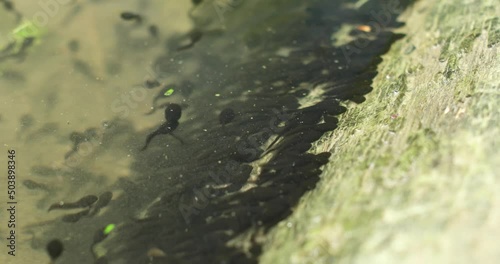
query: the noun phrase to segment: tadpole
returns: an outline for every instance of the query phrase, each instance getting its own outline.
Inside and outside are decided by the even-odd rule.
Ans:
[[[168,105],[167,106],[165,110],[165,118],[167,122],[176,122],[180,119],[182,112],[181,106],[177,104],[172,103]]]
[[[47,244],[46,249],[52,261],[55,261],[62,253],[64,248],[62,243],[60,240],[56,239],[55,239],[53,240],[52,240]]]
[[[225,108],[224,111],[223,109],[219,115],[219,120],[220,124],[224,126],[225,125],[233,121],[236,116],[236,115],[233,109],[229,108]]]
[[[123,20],[130,21],[135,21],[139,23],[142,22],[142,17],[138,14],[131,12],[122,12],[120,16]]]
[[[83,217],[89,214],[90,210],[91,209],[88,209],[81,211],[77,213],[64,215],[61,219],[63,222],[74,223],[78,221]]]
[[[149,79],[145,81],[144,86],[148,89],[152,89],[157,87],[161,85],[161,84],[158,80],[154,79]]]
[[[62,210],[68,209],[72,209],[89,207],[93,204],[98,200],[98,197],[94,195],[88,195],[83,197],[77,201],[72,203],[65,203],[63,202],[55,203],[50,206],[48,210],[49,211],[56,209],[64,209]]]
[[[180,119],[182,112],[181,106],[175,103],[171,103],[166,106],[165,112],[165,116],[166,122],[162,124],[159,128],[154,131],[147,136],[145,144],[141,151],[144,151],[148,146],[152,139],[158,135],[163,134],[169,134],[180,141],[182,145],[184,144],[183,140],[172,133],[176,129],[179,124],[178,120]]]
[[[155,25],[150,25],[148,28],[148,30],[150,34],[153,38],[158,38],[159,34],[159,31],[157,26]]]

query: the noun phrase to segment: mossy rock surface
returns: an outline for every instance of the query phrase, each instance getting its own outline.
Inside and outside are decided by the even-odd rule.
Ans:
[[[492,1],[419,1],[400,17],[407,23],[401,30],[407,36],[394,44],[379,66],[379,73],[365,103],[350,107],[348,113],[342,116],[339,129],[324,137],[316,147],[318,151],[331,151],[333,155],[317,188],[304,197],[292,216],[272,231],[260,263],[495,263],[500,257],[497,240],[500,235],[500,175],[496,171],[500,162],[498,153],[500,80],[500,61],[498,53],[500,7]]]

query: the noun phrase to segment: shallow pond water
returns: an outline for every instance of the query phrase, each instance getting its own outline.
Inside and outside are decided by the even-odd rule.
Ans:
[[[233,0],[195,1],[53,1],[36,3],[17,1],[14,6],[0,9],[0,92],[0,131],[5,151],[16,150],[17,256],[1,255],[10,263],[48,263],[47,245],[64,247],[55,263],[257,263],[260,253],[260,236],[290,214],[302,195],[315,187],[323,166],[331,154],[315,148],[315,142],[336,128],[338,117],[350,103],[363,103],[381,56],[400,35],[391,32],[400,25],[395,19],[409,2],[399,2],[397,8],[382,1],[255,1]]]

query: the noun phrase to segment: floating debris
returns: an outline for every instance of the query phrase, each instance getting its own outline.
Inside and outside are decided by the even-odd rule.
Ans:
[[[361,25],[356,28],[359,30],[367,33],[371,32],[372,29],[371,28],[369,25]]]
[[[110,224],[108,225],[104,228],[103,233],[105,235],[109,235],[116,227],[116,225],[114,224]]]

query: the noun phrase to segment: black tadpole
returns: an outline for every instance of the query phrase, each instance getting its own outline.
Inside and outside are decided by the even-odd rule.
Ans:
[[[181,106],[177,104],[172,103],[168,105],[167,106],[165,110],[165,118],[167,122],[172,122],[177,121],[180,119],[182,112]]]
[[[144,84],[145,87],[149,89],[155,88],[161,85],[161,84],[158,80],[152,79],[154,80],[146,80]]]
[[[52,204],[49,208],[48,211],[50,211],[56,209],[72,209],[89,207],[93,204],[98,200],[98,197],[94,195],[88,195],[83,197],[77,201],[72,203],[64,203],[64,202]]]
[[[141,16],[135,13],[129,12],[122,12],[120,16],[123,20],[125,20],[129,21],[134,20],[137,22],[141,22],[142,20]]]
[[[225,125],[233,121],[236,116],[236,115],[233,109],[229,108],[225,108],[227,109],[222,110],[219,116],[219,121],[221,125]]]
[[[47,244],[46,249],[52,261],[56,260],[62,253],[64,248],[62,243],[60,240],[56,239],[54,239]]]
[[[158,129],[151,133],[147,136],[145,146],[140,151],[144,151],[148,146],[152,139],[158,135],[165,134],[169,134],[180,141],[182,145],[183,144],[184,144],[183,140],[172,133],[175,130],[179,124],[177,121],[167,122],[166,122],[161,125]]]
[[[169,134],[181,142],[181,144],[184,144],[183,140],[172,133],[178,126],[179,124],[178,120],[180,119],[182,112],[180,105],[173,103],[166,106],[165,112],[165,116],[166,122],[161,125],[158,129],[151,133],[147,136],[145,145],[140,151],[144,151],[148,146],[152,139],[158,135],[163,134]]]
[[[90,209],[86,209],[79,212],[71,214],[67,214],[62,217],[61,220],[64,222],[71,223],[75,223],[85,216],[89,215]]]
[[[148,30],[150,34],[153,38],[157,38],[159,35],[159,31],[157,26],[155,25],[150,25],[148,28]]]

